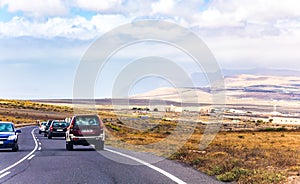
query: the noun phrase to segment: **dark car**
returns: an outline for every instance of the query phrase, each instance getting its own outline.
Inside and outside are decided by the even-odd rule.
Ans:
[[[65,137],[67,128],[69,125],[66,121],[62,120],[53,120],[49,128],[48,133],[48,139],[52,139],[52,137]]]
[[[15,130],[14,124],[11,122],[0,122],[0,148],[11,148],[13,152],[14,150],[15,152],[19,150],[18,141],[18,134],[21,133],[21,130]]]
[[[66,149],[69,150],[73,150],[73,146],[76,145],[82,145],[87,146],[92,144],[94,145],[96,150],[103,150],[104,148],[105,135],[103,122],[100,119],[98,115],[76,115],[72,117],[71,122],[66,132]]]
[[[48,135],[48,131],[51,124],[53,120],[48,120],[45,126],[44,135],[44,137],[47,137]]]

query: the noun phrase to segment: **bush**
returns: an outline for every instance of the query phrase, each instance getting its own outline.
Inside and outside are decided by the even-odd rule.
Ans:
[[[243,175],[251,175],[251,172],[249,170],[241,168],[233,168],[232,170],[223,174],[217,176],[217,179],[221,181],[228,182],[238,181],[239,178]]]
[[[245,137],[243,135],[239,135],[238,138],[243,139]]]
[[[120,131],[121,130],[120,127],[118,127],[114,125],[110,124],[107,124],[105,125],[116,131]]]
[[[284,127],[275,128],[269,127],[267,127],[263,129],[260,129],[260,131],[266,131],[267,132],[274,131],[278,132],[282,131],[286,131],[288,130]]]

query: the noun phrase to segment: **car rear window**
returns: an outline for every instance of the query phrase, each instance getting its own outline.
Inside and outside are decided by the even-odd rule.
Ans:
[[[54,121],[52,125],[52,126],[57,127],[67,127],[68,125],[68,123],[63,121],[59,122],[58,121]]]
[[[0,124],[0,132],[14,132],[14,128],[13,128],[12,124]]]
[[[97,116],[79,116],[81,117],[76,117],[75,125],[81,126],[90,125],[98,125],[100,124],[99,119]]]

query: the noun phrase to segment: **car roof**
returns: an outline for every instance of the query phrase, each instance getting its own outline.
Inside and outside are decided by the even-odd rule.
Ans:
[[[83,116],[100,116],[96,114],[77,114],[75,115],[74,116],[74,117]]]
[[[15,123],[10,122],[0,121],[1,124],[13,124]]]

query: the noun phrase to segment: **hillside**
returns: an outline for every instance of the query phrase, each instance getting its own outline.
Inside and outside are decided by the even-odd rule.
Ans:
[[[254,105],[259,106],[267,106],[271,111],[275,104],[278,108],[283,110],[287,108],[295,111],[299,105],[300,93],[300,77],[282,76],[278,76],[256,75],[240,74],[242,75],[229,76],[224,79],[225,86],[225,90],[223,91],[226,96],[226,104],[230,106],[250,106]],[[132,96],[132,98],[137,99],[152,99],[171,100],[177,102],[181,101],[179,94],[189,102],[207,103],[211,103],[212,94],[209,88],[159,88],[145,93]]]

